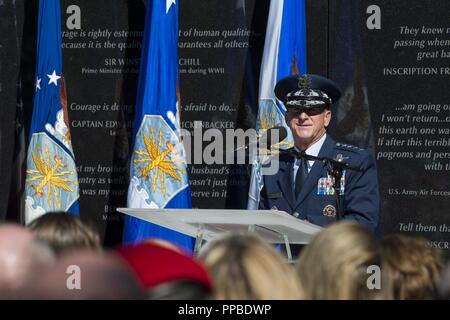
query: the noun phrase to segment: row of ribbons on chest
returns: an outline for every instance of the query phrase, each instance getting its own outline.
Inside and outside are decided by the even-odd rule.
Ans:
[[[301,189],[304,185],[306,181],[309,172],[308,167],[308,160],[303,157],[297,160],[296,160],[298,164],[298,168],[295,177],[295,194],[296,198],[299,196]],[[328,174],[327,177],[323,177],[318,180],[317,187],[317,195],[334,195],[334,178]],[[345,169],[342,178],[341,177],[340,194],[342,195],[344,194],[345,186]]]

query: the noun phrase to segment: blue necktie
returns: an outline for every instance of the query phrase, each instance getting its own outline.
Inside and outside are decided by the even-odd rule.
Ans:
[[[304,157],[300,158],[300,163],[299,167],[297,171],[295,182],[295,198],[298,198],[300,191],[306,180],[308,173],[308,166],[307,161]],[[304,154],[304,152],[301,153]]]

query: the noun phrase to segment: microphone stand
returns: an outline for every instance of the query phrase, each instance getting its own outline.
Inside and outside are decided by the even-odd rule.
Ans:
[[[298,152],[293,149],[283,150],[285,149],[276,149],[280,154],[284,154],[292,156],[298,159],[301,158],[305,158],[306,160],[310,160],[319,161],[326,164],[328,173],[334,178],[334,186],[336,201],[336,220],[340,220],[344,217],[343,206],[343,194],[340,193],[341,187],[341,181],[343,174],[343,170],[346,169],[360,172],[364,170],[360,167],[343,162],[343,159],[341,158],[334,159],[325,157],[318,157]]]

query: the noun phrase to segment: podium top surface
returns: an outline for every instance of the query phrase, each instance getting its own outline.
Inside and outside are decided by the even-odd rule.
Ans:
[[[304,220],[300,220],[282,212],[271,210],[254,210],[206,209],[144,209],[118,208],[117,211],[142,220],[195,237],[201,232],[203,233],[203,239],[209,241],[217,237],[222,233],[252,230],[269,242],[276,243],[284,243],[284,237],[285,235],[290,243],[299,244],[309,243],[310,239],[322,228]]]

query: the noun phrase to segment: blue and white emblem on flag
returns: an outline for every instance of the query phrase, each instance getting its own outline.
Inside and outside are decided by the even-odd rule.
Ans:
[[[134,151],[131,160],[131,180],[128,197],[128,206],[134,208],[164,208],[174,195],[178,194],[182,190],[188,187],[188,181],[186,173],[186,164],[184,156],[184,149],[176,134],[163,118],[157,115],[145,115],[136,136]]]
[[[67,211],[78,200],[78,185],[76,168],[72,156],[45,133],[36,133],[32,137],[28,150],[27,159],[27,176],[25,189],[26,193],[26,215],[28,223],[46,212],[55,211]]]

